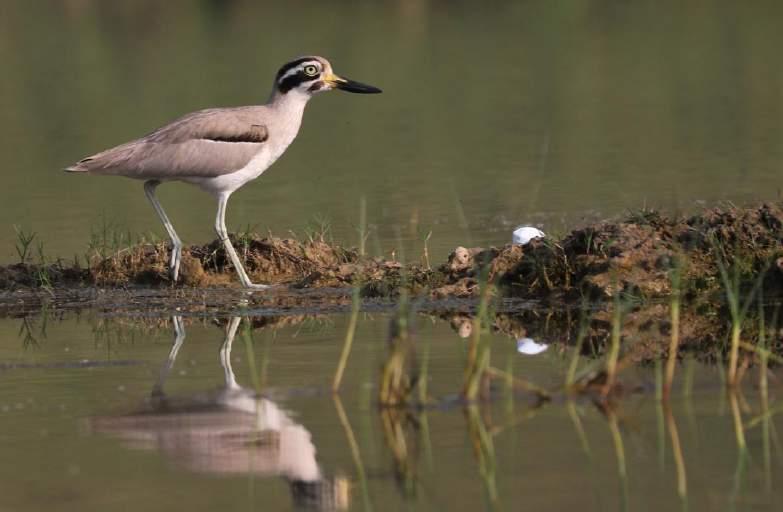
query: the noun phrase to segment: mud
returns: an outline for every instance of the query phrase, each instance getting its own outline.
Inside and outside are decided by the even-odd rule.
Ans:
[[[672,292],[672,273],[675,268],[681,277],[681,289],[686,302],[718,300],[725,294],[720,265],[736,276],[740,286],[747,289],[760,278],[766,293],[779,295],[783,288],[783,210],[779,204],[765,204],[751,208],[723,207],[710,209],[689,217],[668,217],[658,211],[638,211],[617,222],[603,222],[576,229],[560,239],[537,239],[525,246],[513,245],[485,248],[456,248],[444,263],[432,269],[415,264],[404,266],[399,262],[360,256],[356,250],[334,246],[320,240],[301,241],[253,235],[232,238],[253,281],[283,285],[273,296],[290,295],[301,298],[304,290],[312,301],[333,294],[333,290],[360,286],[364,298],[394,298],[404,286],[417,296],[432,299],[475,298],[483,278],[497,285],[499,295],[568,305],[579,299],[605,300],[618,295],[635,300],[666,299]],[[0,267],[0,302],[7,304],[17,296],[48,294],[54,296],[88,290],[146,290],[176,297],[180,294],[198,295],[197,290],[238,288],[235,273],[219,241],[184,249],[180,283],[171,283],[167,270],[169,251],[164,243],[136,245],[103,257],[92,255],[87,266],[60,261],[47,265],[17,264]]]
[[[258,282],[286,285],[294,289],[348,287],[360,282],[365,297],[394,296],[402,286],[435,297],[474,297],[483,271],[488,279],[499,284],[504,295],[536,299],[582,295],[609,297],[621,292],[647,298],[667,297],[671,292],[670,272],[678,260],[681,266],[683,289],[691,294],[719,291],[721,284],[719,263],[736,271],[743,282],[764,274],[766,289],[780,290],[783,261],[783,211],[778,204],[766,204],[752,208],[721,207],[688,217],[668,217],[656,211],[639,211],[618,222],[604,222],[576,229],[560,240],[538,239],[525,246],[511,245],[495,248],[456,248],[445,263],[434,269],[359,256],[356,250],[331,245],[321,240],[301,241],[253,235],[233,239],[251,278]],[[169,251],[164,243],[134,246],[105,258],[91,257],[87,269],[59,262],[45,266],[18,264],[0,267],[0,290],[12,291],[21,288],[91,286],[95,287],[172,286],[167,270]],[[207,287],[236,286],[236,276],[219,241],[202,246],[192,246],[184,250],[180,283],[176,287]]]
[[[539,343],[553,346],[555,351],[566,351],[576,344],[581,332],[582,339],[582,355],[594,357],[603,356],[608,349],[612,334],[612,310],[608,308],[584,312],[563,310],[528,310],[498,313],[491,317],[490,329],[514,339],[530,338]],[[658,361],[668,356],[671,332],[670,310],[667,304],[648,304],[626,310],[621,317],[620,332],[623,359],[627,363],[648,363]],[[700,310],[685,309],[681,313],[679,335],[678,356],[682,358],[691,355],[700,361],[713,362],[724,360],[728,351],[727,335],[729,328],[728,321],[716,314],[706,314]],[[469,313],[440,313],[437,317],[448,322],[459,337],[469,339],[473,329],[473,316]],[[783,332],[778,328],[770,328],[766,333],[767,349],[776,354],[783,354]],[[759,333],[755,317],[748,320],[742,339],[753,340],[754,345]],[[750,363],[757,359],[751,354],[747,354]],[[584,313],[586,322],[581,321]]]
[[[186,326],[194,322],[224,325],[231,316],[245,316],[253,330],[275,330],[308,323],[331,322],[330,315],[347,313],[351,309],[350,296],[333,295],[330,302],[322,301],[316,307],[306,295],[293,298],[287,295],[285,299],[230,305],[214,303],[190,310],[183,306],[162,310],[153,305],[144,310],[140,302],[122,305],[114,300],[100,308],[91,307],[85,316],[93,319],[95,334],[117,340],[149,335],[153,331],[172,331],[171,316],[182,316]],[[535,305],[511,301],[497,305],[489,316],[486,328],[511,340],[530,339],[561,355],[565,360],[570,359],[572,348],[582,336],[581,353],[590,358],[599,358],[605,355],[610,344],[613,326],[613,312],[610,305],[589,310],[569,309],[541,309]],[[659,361],[668,355],[671,331],[670,308],[668,304],[653,303],[624,307],[619,328],[624,363],[644,364]],[[729,322],[723,317],[700,307],[681,309],[678,354],[680,358],[691,357],[704,362],[725,361],[728,351]],[[475,301],[420,301],[411,304],[412,312],[408,322],[411,332],[418,332],[418,327],[443,321],[453,329],[455,340],[472,338],[477,307]],[[25,345],[38,345],[46,336],[46,324],[72,316],[86,314],[82,309],[67,310],[51,308],[44,310],[17,311],[14,315],[20,318],[19,335]],[[783,356],[783,332],[774,305],[765,308],[765,347],[778,357]],[[363,302],[362,311],[381,312],[390,315],[389,340],[398,337],[395,330],[398,306],[390,302]],[[754,345],[759,338],[758,313],[751,313],[744,325],[741,338]],[[748,365],[759,361],[756,354],[742,351]],[[771,359],[770,364],[774,366],[779,359]]]

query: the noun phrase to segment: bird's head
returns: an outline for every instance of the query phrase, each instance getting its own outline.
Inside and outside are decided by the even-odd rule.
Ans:
[[[308,56],[296,59],[283,65],[277,73],[275,81],[275,89],[278,94],[287,94],[294,92],[310,96],[319,92],[331,90],[336,88],[348,92],[370,94],[382,92],[378,88],[338,76],[333,72],[331,64],[324,58],[316,56]]]

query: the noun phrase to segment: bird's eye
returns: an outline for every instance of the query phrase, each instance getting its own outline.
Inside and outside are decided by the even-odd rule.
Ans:
[[[316,76],[318,73],[318,68],[314,65],[309,65],[304,67],[304,71],[306,75],[311,76]]]

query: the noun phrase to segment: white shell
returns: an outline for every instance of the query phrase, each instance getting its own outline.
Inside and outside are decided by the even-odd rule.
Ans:
[[[526,245],[533,239],[538,238],[542,238],[546,236],[544,232],[534,227],[528,226],[519,226],[513,231],[512,240],[512,244]]]
[[[517,351],[522,354],[529,355],[536,355],[542,353],[548,349],[548,344],[542,344],[536,343],[533,339],[529,338],[521,338],[517,340]]]

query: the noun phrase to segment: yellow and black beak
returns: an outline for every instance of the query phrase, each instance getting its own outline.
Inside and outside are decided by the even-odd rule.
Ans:
[[[348,79],[337,76],[337,75],[332,74],[324,80],[335,88],[349,92],[364,94],[375,94],[383,92],[379,88]]]

